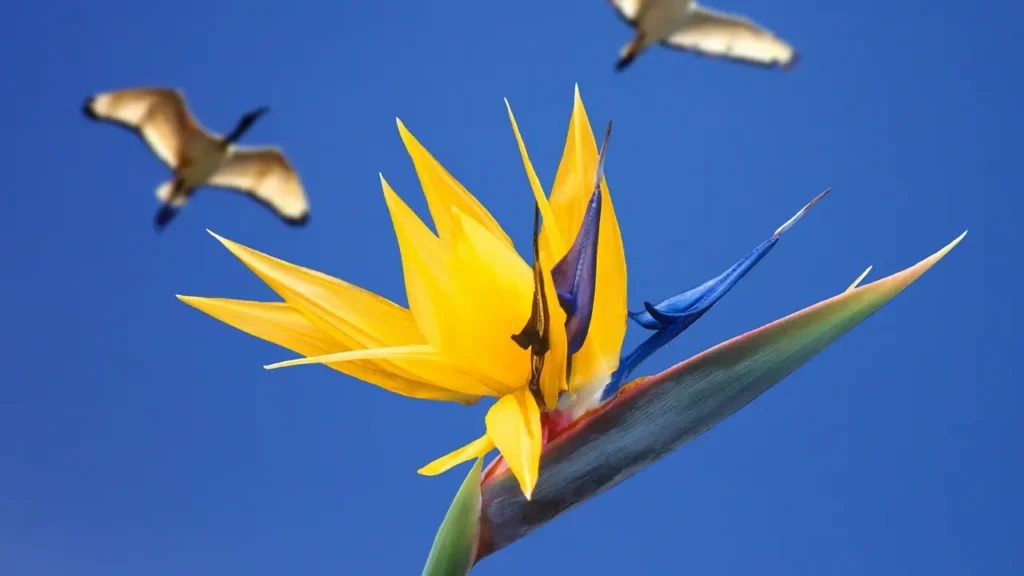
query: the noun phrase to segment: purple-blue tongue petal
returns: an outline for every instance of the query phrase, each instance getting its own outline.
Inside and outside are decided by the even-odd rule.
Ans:
[[[565,256],[555,264],[551,271],[559,302],[567,317],[565,325],[567,333],[568,351],[570,355],[577,353],[582,347],[588,333],[593,311],[597,269],[597,253],[602,204],[601,185],[605,155],[611,127],[609,123],[601,149],[596,172],[594,188],[576,238]]]

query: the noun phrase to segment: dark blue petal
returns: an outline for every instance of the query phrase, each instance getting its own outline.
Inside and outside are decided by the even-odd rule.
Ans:
[[[572,246],[567,253],[552,269],[552,276],[560,303],[567,316],[565,325],[567,333],[569,354],[575,354],[582,347],[587,334],[592,316],[596,284],[597,250],[601,210],[601,194],[599,189],[593,193],[578,234]]]
[[[629,312],[629,317],[642,326],[656,332],[620,360],[620,364],[602,395],[602,399],[610,397],[626,382],[633,370],[649,356],[676,337],[696,321],[727,293],[776,245],[780,237],[816,203],[828,193],[828,189],[810,202],[773,234],[723,273],[694,288],[669,298],[656,305],[646,302],[644,312]]]
[[[602,204],[602,197],[600,185],[603,178],[604,159],[611,127],[609,123],[598,161],[594,188],[579,230],[570,249],[551,271],[559,302],[567,317],[565,323],[569,355],[577,353],[584,344],[592,318],[596,285],[597,255]]]

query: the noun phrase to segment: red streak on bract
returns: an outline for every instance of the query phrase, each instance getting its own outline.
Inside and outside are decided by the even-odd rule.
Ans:
[[[573,421],[569,415],[557,409],[549,412],[544,412],[540,415],[542,434],[542,450],[549,443],[560,436],[566,431],[572,428],[575,423],[580,420]],[[490,478],[503,472],[508,469],[508,465],[500,454],[493,460],[492,460],[483,473],[481,482],[484,483]]]
[[[567,435],[592,417],[615,404],[614,400],[620,400],[640,391],[644,388],[638,385],[650,379],[649,375],[635,379],[620,388],[616,395],[573,420],[565,413],[557,409],[550,412],[541,413],[541,424],[543,433],[542,444],[542,451],[548,444],[561,437]],[[500,454],[489,463],[482,474],[481,485],[486,484],[491,478],[508,470],[508,465]],[[666,374],[678,371],[679,365],[666,370]]]

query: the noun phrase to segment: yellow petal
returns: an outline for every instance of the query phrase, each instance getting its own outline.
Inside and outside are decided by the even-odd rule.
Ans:
[[[426,340],[419,330],[410,311],[370,292],[319,272],[290,264],[210,233],[227,248],[296,310],[304,315],[307,320],[337,341],[337,345],[322,353],[330,353],[361,349],[423,344]],[[376,361],[374,365],[381,371],[395,374],[405,380],[424,382],[462,394],[475,395],[499,395],[474,378],[454,369],[449,365],[412,358],[396,358]]]
[[[285,303],[269,303],[227,299],[178,296],[181,301],[200,310],[221,321],[260,339],[276,344],[299,354],[314,356],[328,353],[340,346],[329,334],[310,322],[304,315]],[[370,360],[328,364],[333,369],[401,395],[422,399],[458,402],[469,405],[476,403],[481,396],[461,393],[424,382],[404,377],[382,369]]]
[[[554,255],[554,262],[567,252],[569,246],[564,243],[563,238],[573,238],[574,236],[564,236],[559,233],[554,214],[533,167],[510,106],[507,99],[505,101],[511,123],[534,196],[541,213],[543,224],[542,241],[545,245],[543,249]]]
[[[556,175],[550,200],[551,207],[556,216],[558,229],[563,238],[571,239],[575,237],[584,216],[596,173],[598,155],[597,144],[577,87],[574,96],[574,104],[562,157]],[[602,219],[602,236],[604,231]]]
[[[338,344],[329,334],[319,329],[288,304],[281,302],[261,302],[216,298],[208,298],[176,295],[179,300],[225,323],[256,337],[302,354],[321,354],[337,348]]]
[[[525,497],[529,500],[538,478],[540,456],[542,444],[542,433],[539,408],[530,392],[526,388],[501,398],[491,407],[486,417],[487,434],[502,454],[519,483]]]
[[[551,273],[554,263],[546,253],[542,252],[540,256],[541,260],[543,277],[548,302],[549,318],[549,350],[546,355],[540,381],[540,388],[544,398],[545,405],[549,410],[554,408],[557,404],[560,392],[566,390],[569,386],[565,379],[568,350],[567,345],[567,336],[565,328],[566,314],[558,303],[553,278]],[[575,355],[573,369],[575,372]]]
[[[443,374],[437,374],[429,380],[466,393],[500,395],[505,392],[507,376],[492,378],[493,371],[473,371],[479,362],[466,362],[464,339],[466,320],[462,315],[457,291],[458,283],[453,278],[452,255],[441,248],[441,242],[397,195],[381,176],[385,198],[390,211],[401,253],[406,289],[412,315],[428,343],[451,362],[447,365],[458,369],[459,373],[448,377],[447,381],[440,380]],[[495,243],[502,244],[488,232],[483,235]],[[444,368],[446,363],[436,363],[437,370]],[[470,318],[475,323],[481,323],[481,318]],[[402,363],[413,361],[403,359]]]
[[[418,470],[419,475],[434,476],[442,473],[461,463],[482,457],[495,448],[489,436],[485,435],[471,443],[430,463]]]
[[[391,346],[423,343],[424,340],[408,310],[374,293],[319,272],[291,264],[221,237],[211,231],[210,233],[272,289],[295,308],[310,315],[312,321],[348,347],[357,348]]]
[[[337,362],[345,362],[357,360],[376,359],[409,358],[432,359],[436,361],[444,360],[430,345],[413,345],[396,347],[363,349],[313,356],[292,360],[279,362],[274,364],[264,366],[265,369],[270,370],[286,367],[321,363],[326,364]]]
[[[452,330],[445,332],[442,351],[459,365],[488,376],[504,385],[500,392],[504,394],[526,385],[529,381],[530,365],[529,353],[517,346],[510,336],[519,332],[529,316],[533,290],[530,268],[512,247],[498,240],[473,219],[454,208],[451,270],[454,290],[453,306],[447,318]]]
[[[431,155],[407,129],[400,119],[396,119],[400,135],[413,162],[427,201],[429,209],[439,237],[446,241],[452,228],[451,211],[453,206],[475,220],[498,239],[512,247],[512,242],[489,212]]]
[[[598,245],[598,259],[594,309],[589,331],[583,349],[573,357],[572,387],[606,381],[611,372],[617,368],[626,327],[627,307],[627,281],[626,264],[620,231],[606,181],[602,179],[602,212]],[[550,204],[562,238],[574,238],[582,222],[593,187],[597,166],[598,148],[577,87],[574,96],[574,106],[563,154],[551,193]],[[542,234],[557,227],[545,226]]]
[[[440,329],[446,317],[445,311],[450,308],[450,274],[448,258],[441,248],[439,241],[420,219],[398,196],[381,174],[380,178],[386,202],[389,209],[400,250],[406,289],[410,309],[416,324],[428,343],[439,349],[441,344]]]

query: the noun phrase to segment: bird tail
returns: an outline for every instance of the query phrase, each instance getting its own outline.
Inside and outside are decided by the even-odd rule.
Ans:
[[[177,214],[179,210],[166,203],[158,211],[154,219],[154,226],[158,231],[164,229],[167,225]]]
[[[164,228],[174,217],[177,213],[186,203],[189,196],[186,191],[182,189],[179,182],[173,180],[162,183],[156,190],[156,197],[162,204],[155,217],[154,226],[159,230]]]
[[[626,69],[644,49],[645,39],[642,34],[637,34],[637,36],[620,50],[620,56],[615,67],[616,71],[620,72]]]

